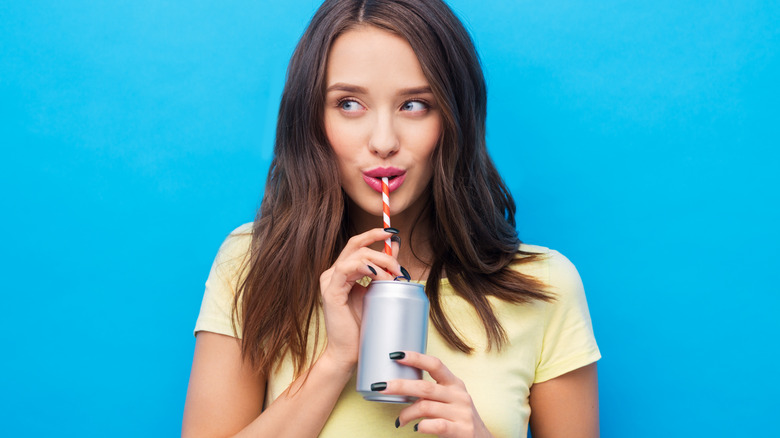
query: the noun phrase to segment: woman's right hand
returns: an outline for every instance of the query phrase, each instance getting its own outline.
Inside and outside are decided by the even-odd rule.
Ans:
[[[351,369],[356,365],[358,359],[360,323],[362,316],[363,299],[367,288],[356,282],[366,275],[373,280],[391,280],[396,276],[402,275],[401,266],[397,261],[398,245],[393,243],[393,256],[368,248],[373,244],[386,239],[393,234],[379,228],[351,237],[333,265],[320,276],[320,286],[327,338],[327,344],[322,356]]]

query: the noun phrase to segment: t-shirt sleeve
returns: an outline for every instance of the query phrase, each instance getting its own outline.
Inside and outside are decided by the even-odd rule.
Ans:
[[[222,244],[212,265],[207,281],[199,315],[196,322],[194,332],[207,331],[240,338],[241,334],[241,327],[236,319],[236,331],[234,331],[233,324],[235,317],[232,310],[235,296],[241,277],[244,273],[244,267],[248,256],[251,240],[252,224],[248,223],[239,227],[228,236]]]
[[[556,299],[548,305],[548,309],[540,359],[536,369],[534,383],[546,381],[596,361],[601,357],[595,338],[582,282],[574,265],[564,256],[556,251],[550,250],[548,261],[549,272],[548,283]]]

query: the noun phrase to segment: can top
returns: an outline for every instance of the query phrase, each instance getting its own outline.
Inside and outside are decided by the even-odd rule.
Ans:
[[[427,301],[427,296],[425,293],[423,284],[401,281],[381,280],[379,281],[372,281],[368,287],[367,296],[392,296],[403,297]]]
[[[409,281],[387,280],[372,280],[369,286],[373,284],[382,284],[401,285],[407,287],[415,287],[419,288],[424,289],[424,285],[420,283],[416,282]]]

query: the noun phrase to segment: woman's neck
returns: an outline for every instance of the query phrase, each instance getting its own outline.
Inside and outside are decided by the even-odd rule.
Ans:
[[[401,240],[401,244],[398,261],[410,274],[413,281],[427,280],[429,266],[432,261],[433,252],[430,244],[431,226],[431,219],[425,208],[430,199],[424,195],[402,212],[391,216],[391,226],[399,230],[399,236]],[[347,199],[348,205],[348,212],[350,224],[356,234],[362,233],[368,230],[382,226],[382,218],[369,214]],[[378,242],[371,248],[381,251],[384,243]]]

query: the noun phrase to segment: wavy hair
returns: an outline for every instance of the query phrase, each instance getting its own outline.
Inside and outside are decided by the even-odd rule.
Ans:
[[[436,329],[452,347],[469,354],[473,349],[455,332],[440,303],[440,282],[445,271],[456,293],[472,304],[484,325],[489,348],[502,346],[507,337],[488,300],[489,296],[516,303],[552,299],[538,280],[522,274],[510,266],[537,259],[539,255],[517,251],[520,243],[515,229],[515,203],[489,156],[485,144],[486,87],[478,56],[468,32],[447,5],[438,0],[327,0],[319,7],[291,57],[279,112],[274,153],[261,206],[253,226],[251,248],[244,277],[238,288],[233,311],[242,328],[242,354],[258,372],[265,373],[287,353],[292,356],[297,375],[306,365],[311,333],[318,339],[319,275],[333,264],[348,239],[347,199],[340,186],[336,161],[323,127],[327,54],[335,39],[349,29],[368,24],[404,37],[416,54],[442,114],[442,134],[432,156],[433,176],[429,186],[431,200],[423,213],[430,216],[433,229],[427,230],[433,252],[426,288],[431,306],[431,320]]]

